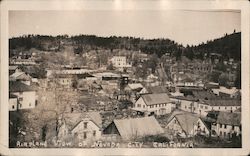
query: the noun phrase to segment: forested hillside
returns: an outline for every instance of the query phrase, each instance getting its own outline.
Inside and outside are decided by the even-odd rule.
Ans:
[[[229,58],[233,58],[236,60],[240,60],[241,54],[241,33],[234,33],[229,35],[226,34],[225,36],[211,41],[207,41],[206,43],[202,43],[196,46],[190,46],[184,47],[183,45],[179,44],[172,40],[168,39],[148,39],[129,37],[118,37],[114,36],[108,37],[100,37],[93,35],[83,35],[73,36],[69,37],[68,35],[52,36],[30,35],[23,36],[15,38],[11,38],[9,41],[10,50],[10,54],[13,49],[19,49],[28,50],[31,48],[35,48],[39,50],[53,51],[60,52],[63,47],[62,45],[66,43],[70,45],[74,46],[74,52],[79,53],[83,53],[89,49],[124,49],[137,51],[140,50],[145,53],[150,54],[156,53],[160,57],[166,53],[171,53],[171,55],[179,59],[181,55],[187,56],[188,58],[193,59],[193,58],[204,59],[204,55],[208,56],[215,53],[216,54],[222,55],[225,59]]]

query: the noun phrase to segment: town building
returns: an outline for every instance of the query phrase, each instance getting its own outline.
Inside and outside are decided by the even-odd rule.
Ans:
[[[225,86],[220,86],[220,87],[216,89],[212,89],[213,93],[219,96],[231,98],[236,98],[240,96],[241,95],[240,90],[235,87],[229,88],[223,87]]]
[[[233,112],[239,108],[241,108],[241,100],[235,99],[211,99],[209,100],[203,100],[199,102],[198,114],[203,115],[201,116],[206,116],[209,111],[216,111],[229,112]]]
[[[162,115],[170,113],[172,110],[172,105],[169,97],[168,94],[164,93],[160,93],[158,94],[147,94],[141,95],[141,97],[135,102],[134,107],[133,109],[137,111],[146,113],[158,115]]]
[[[212,130],[215,131],[218,136],[222,138],[226,138],[228,139],[232,137],[234,135],[238,136],[241,135],[241,113],[222,112],[221,112],[219,112],[216,122],[212,124]]]
[[[164,133],[164,131],[157,121],[154,116],[148,116],[150,117],[134,118],[120,119],[116,119],[103,130],[103,134],[108,134],[110,135],[115,134],[122,138],[120,139],[126,140],[130,140],[150,135],[158,135]]]
[[[14,109],[18,109],[16,110],[23,109],[28,109],[35,108],[35,107],[37,104],[37,97],[35,88],[33,86],[29,86],[21,82],[17,81],[9,81],[9,92],[11,96],[10,95],[10,99],[11,105],[14,100],[12,99],[13,97],[13,95],[17,97],[17,107],[14,106]],[[12,104],[11,108],[13,106]]]
[[[21,70],[18,66],[12,65],[10,65],[9,68],[9,75],[13,75],[12,74],[17,72],[21,72]]]
[[[20,71],[16,72],[9,76],[9,80],[12,81],[19,81],[27,85],[31,85],[32,79],[32,77],[23,72],[18,72]]]
[[[97,140],[101,138],[102,128],[102,120],[101,116],[99,112],[89,112],[83,113],[77,112],[73,112],[71,113],[65,113],[60,117],[59,122],[60,120],[60,125],[58,134],[58,138],[62,139],[62,140],[71,136],[80,141],[85,141],[89,142]]]
[[[17,99],[18,97],[16,95],[10,94],[9,97],[9,111],[17,111],[18,102]]]
[[[196,113],[198,112],[199,104],[198,100],[195,98],[194,98],[191,96],[183,97],[185,96],[179,96],[173,97],[175,96],[170,96],[170,98],[171,102],[175,103],[176,107],[177,108],[184,111],[189,112]]]
[[[185,138],[194,136],[198,134],[202,135],[209,136],[210,131],[206,124],[203,122],[201,118],[200,118],[195,114],[184,112],[185,113],[177,114],[168,122],[168,123],[165,128],[172,134],[175,136],[179,136]]]
[[[117,68],[123,68],[121,69],[126,68],[130,68],[133,66],[129,63],[128,62],[126,56],[113,56],[111,59],[112,65]]]

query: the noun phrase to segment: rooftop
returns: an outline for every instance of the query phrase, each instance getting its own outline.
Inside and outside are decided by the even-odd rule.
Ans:
[[[24,92],[35,91],[35,88],[31,86],[29,86],[21,82],[17,81],[9,81],[9,92]]]
[[[241,106],[241,100],[237,99],[211,99],[209,100],[204,100],[205,103],[211,106]]]
[[[150,86],[152,87],[148,87],[147,90],[149,93],[154,93],[152,94],[157,93],[155,94],[160,93],[168,93],[169,95],[169,92],[167,88],[163,86]]]
[[[241,125],[241,113],[237,113],[225,112],[220,112],[217,119],[217,123],[229,125],[233,125],[237,126]]]
[[[134,137],[138,136],[155,135],[160,134],[164,132],[162,128],[157,121],[154,116],[149,116],[151,117],[133,118],[116,120],[114,120],[114,124],[115,124],[122,138],[128,139]]]
[[[157,94],[145,94],[141,96],[146,104],[147,105],[152,105],[156,104],[169,103],[171,102],[169,97],[168,94],[164,93],[161,93]]]

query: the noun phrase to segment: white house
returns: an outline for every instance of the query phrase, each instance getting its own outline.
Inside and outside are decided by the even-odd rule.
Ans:
[[[198,104],[198,100],[195,98],[188,96],[187,97],[181,96],[176,96],[178,97],[171,96],[170,99],[173,103],[175,103],[177,108],[187,112],[198,113],[198,108],[199,108]]]
[[[27,84],[25,85],[30,85],[32,80],[32,77],[23,72],[18,72],[20,71],[16,72],[10,75],[9,77],[10,81],[22,81],[20,82]]]
[[[161,93],[157,94],[147,94],[141,95],[141,97],[135,102],[134,107],[133,109],[138,111],[143,112],[159,115],[162,115],[170,113],[172,109],[172,105],[168,95],[165,93]]]
[[[35,108],[37,101],[36,90],[31,86],[29,86],[21,82],[17,81],[10,81],[9,84],[9,93],[13,95],[17,96],[17,100],[18,104],[16,108],[17,109],[28,109]],[[10,100],[11,104],[13,101],[10,96]]]
[[[234,133],[237,136],[241,134],[241,113],[222,112],[221,112],[219,112],[216,122],[212,124],[212,130],[215,131],[218,136],[222,138],[230,138]]]
[[[16,111],[17,109],[18,104],[17,101],[17,96],[16,96],[12,94],[10,94],[9,97],[9,111]]]
[[[197,113],[203,116],[206,116],[209,110],[210,111],[216,111],[229,112],[233,112],[238,109],[241,108],[241,100],[235,99],[217,99],[211,100],[211,99],[209,100],[203,100],[199,102],[199,106],[198,111]]]
[[[114,67],[119,68],[130,68],[133,66],[127,62],[127,60],[126,56],[115,56],[111,58],[111,61]]]
[[[58,137],[62,140],[70,136],[75,138],[76,140],[83,141],[91,142],[97,140],[101,138],[102,122],[102,120],[99,112],[94,112],[78,113],[72,112],[74,113],[69,113],[63,114],[59,120],[61,125],[59,128],[59,130]]]
[[[217,89],[212,89],[213,93],[219,96],[228,97],[232,98],[237,97],[240,91],[240,90],[234,87],[230,88],[230,89],[223,86],[221,86]]]
[[[195,114],[184,112],[185,113],[177,114],[167,123],[167,124],[165,128],[172,134],[176,136],[177,135],[185,138],[187,137],[191,137],[197,134],[208,136],[209,136],[210,132],[206,124]]]

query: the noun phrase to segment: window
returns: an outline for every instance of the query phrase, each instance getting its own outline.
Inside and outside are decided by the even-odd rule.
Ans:
[[[93,134],[94,138],[96,135],[96,131],[94,129]]]
[[[222,128],[222,126],[224,125],[220,124],[220,128]]]
[[[145,105],[143,105],[143,108],[145,108]]]
[[[207,105],[206,107],[205,105],[205,109],[208,109]]]
[[[224,138],[226,136],[226,132],[224,132]]]
[[[30,108],[31,107],[31,103],[29,103]]]
[[[137,107],[141,107],[141,104],[137,104]]]
[[[226,130],[227,126],[227,125],[225,125],[224,127]]]
[[[232,127],[232,130],[234,130],[234,124]]]
[[[19,101],[23,101],[23,97],[19,97],[18,101],[19,99]]]
[[[222,136],[222,132],[220,130],[220,136]]]
[[[199,107],[203,109],[203,105],[202,105]]]
[[[86,139],[87,137],[87,133],[85,131],[83,134],[83,138]]]
[[[220,110],[220,107],[219,108]]]
[[[227,107],[224,108],[227,109]]]
[[[15,109],[15,107],[16,106],[12,105],[12,109]]]
[[[22,108],[22,104],[19,104],[19,108]]]
[[[87,122],[84,122],[84,129],[88,128],[87,127]]]

